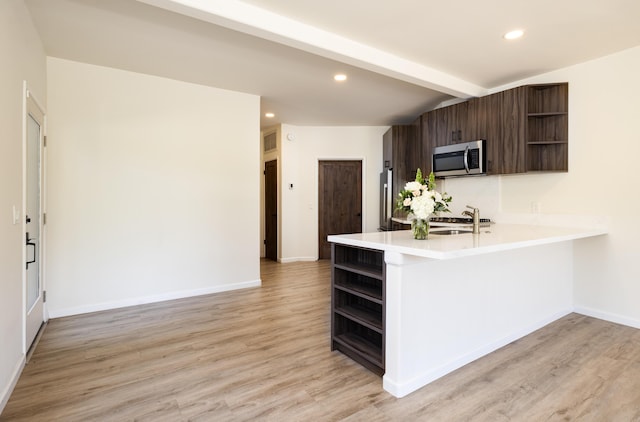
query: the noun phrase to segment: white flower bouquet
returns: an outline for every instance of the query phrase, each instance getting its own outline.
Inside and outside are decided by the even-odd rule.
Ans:
[[[425,239],[428,235],[429,218],[431,214],[438,212],[450,212],[448,205],[453,198],[445,192],[442,194],[435,190],[436,184],[433,172],[430,173],[428,180],[424,180],[421,170],[417,169],[415,181],[408,182],[399,194],[399,198],[397,202],[397,209],[409,213],[410,218],[412,218],[412,226],[415,239]]]

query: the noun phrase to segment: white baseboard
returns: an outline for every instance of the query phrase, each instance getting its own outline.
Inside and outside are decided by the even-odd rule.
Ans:
[[[49,309],[49,318],[56,318],[94,312],[152,303],[184,298],[210,294],[253,287],[261,287],[261,280],[256,280],[237,283],[213,286],[205,288],[172,292],[156,295],[134,298],[128,298],[122,300],[85,305],[75,307],[58,309]]]
[[[7,386],[3,389],[2,394],[0,397],[0,414],[1,414],[9,400],[10,397],[16,385],[25,366],[26,362],[26,356],[22,355],[21,359],[17,363],[12,374],[11,379]]]
[[[318,259],[317,257],[290,257],[288,258],[282,258],[278,261],[281,263],[306,262],[315,261],[319,260]]]
[[[569,309],[554,314],[535,323],[519,330],[501,339],[469,352],[444,365],[429,371],[425,373],[419,374],[408,382],[399,383],[383,375],[383,388],[397,398],[401,398],[438,379],[470,363],[511,343],[573,312]]]
[[[640,329],[640,320],[631,318],[624,316],[612,313],[602,311],[586,307],[577,306],[574,310],[575,313],[611,322],[627,326],[638,329]]]

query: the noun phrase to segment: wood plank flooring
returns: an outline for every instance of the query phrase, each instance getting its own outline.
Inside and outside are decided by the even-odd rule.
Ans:
[[[329,332],[330,274],[328,261],[285,264],[262,261],[262,287],[51,320],[0,418],[4,421],[414,421],[640,421],[640,330],[572,314],[457,371],[399,400],[384,392],[381,379],[337,352],[330,352]]]

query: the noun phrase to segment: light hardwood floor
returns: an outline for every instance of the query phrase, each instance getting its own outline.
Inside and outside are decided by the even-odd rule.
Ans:
[[[640,330],[572,314],[457,371],[399,400],[383,391],[381,379],[337,352],[330,352],[329,330],[330,276],[328,261],[285,264],[262,261],[263,287],[51,320],[0,419],[10,421],[272,421],[536,421],[559,420],[601,421],[640,421]]]

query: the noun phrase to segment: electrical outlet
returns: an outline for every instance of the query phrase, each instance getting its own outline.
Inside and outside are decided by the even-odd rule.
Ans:
[[[540,202],[537,202],[533,201],[535,202],[531,202],[531,211],[533,214],[537,214],[541,213],[541,206]]]

